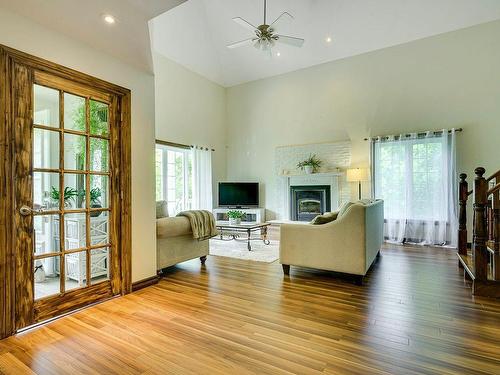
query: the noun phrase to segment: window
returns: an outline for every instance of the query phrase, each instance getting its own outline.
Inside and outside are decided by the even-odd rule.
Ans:
[[[457,209],[456,188],[456,168],[455,133],[448,134],[448,131],[434,133],[430,132],[422,135],[412,134],[384,139],[373,140],[372,147],[375,198],[384,199],[385,236],[388,240],[398,242],[410,242],[430,244],[455,244],[456,215]]]
[[[435,209],[440,206],[438,202],[443,194],[442,188],[443,168],[443,146],[441,141],[423,139],[411,141],[380,143],[376,161],[376,196],[384,199],[386,207],[386,218],[401,218],[401,209],[406,210],[405,215],[408,219],[424,220],[429,219],[446,220],[446,210]]]
[[[156,145],[156,152],[155,164],[156,172],[156,200],[167,200],[169,215],[174,216],[178,213],[185,210],[190,210],[192,206],[192,154],[190,149],[179,148],[161,145]]]

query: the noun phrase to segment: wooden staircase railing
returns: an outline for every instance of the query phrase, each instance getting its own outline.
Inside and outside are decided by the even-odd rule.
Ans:
[[[479,167],[475,169],[475,176],[473,190],[468,190],[467,175],[461,173],[459,185],[459,213],[458,250],[459,266],[465,269],[464,276],[472,280],[472,291],[474,295],[500,298],[500,170],[487,178],[483,177],[486,169]],[[467,202],[470,195],[473,195],[473,231],[471,251],[468,250],[467,241]],[[488,187],[494,180],[494,186]]]
[[[497,184],[488,190],[488,196],[491,197],[490,202],[488,219],[489,225],[489,236],[487,244],[487,248],[491,255],[492,278],[500,281],[500,182],[498,182],[500,178],[497,178]]]

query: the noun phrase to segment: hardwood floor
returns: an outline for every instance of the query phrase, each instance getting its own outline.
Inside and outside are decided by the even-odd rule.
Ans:
[[[500,300],[473,299],[460,271],[453,251],[428,248],[384,247],[381,257],[369,273],[363,286],[357,286],[331,273],[293,268],[290,277],[284,277],[279,264],[264,264],[227,258],[209,257],[205,268],[201,268],[199,260],[190,261],[173,268],[159,284],[87,309],[0,342],[0,372],[8,374],[36,373],[41,374],[111,374],[285,374],[500,374]]]

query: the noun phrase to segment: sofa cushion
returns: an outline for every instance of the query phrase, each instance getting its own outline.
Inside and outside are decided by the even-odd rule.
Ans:
[[[167,217],[161,218],[156,220],[157,230],[157,238],[166,238],[180,236],[190,234],[188,235],[192,235],[191,225],[189,219],[185,217]]]
[[[157,219],[166,217],[170,216],[168,214],[168,206],[167,201],[163,200],[159,200],[161,201],[156,201],[156,217]]]
[[[333,221],[336,220],[336,219],[338,215],[338,211],[334,212],[329,212],[322,215],[319,215],[314,218],[311,222],[311,224],[316,225],[320,225],[328,223]]]

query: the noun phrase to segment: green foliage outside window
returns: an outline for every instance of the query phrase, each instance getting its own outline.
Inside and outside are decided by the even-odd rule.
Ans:
[[[399,218],[401,212],[405,211],[408,216],[416,220],[423,220],[433,217],[439,217],[440,213],[435,211],[436,204],[439,200],[444,199],[443,184],[443,159],[444,155],[442,143],[438,141],[425,139],[423,140],[392,143],[393,142],[382,143],[378,146],[379,152],[376,162],[377,194],[383,199],[387,218]]]
[[[107,135],[109,130],[108,117],[108,105],[91,100],[89,102],[89,119],[90,135]],[[108,167],[108,142],[98,138],[92,138],[91,136],[89,155],[91,158],[90,150],[101,150],[101,167],[96,169],[103,171]],[[80,105],[75,111],[72,116],[74,121],[75,129],[82,132],[86,132],[86,124],[85,105]],[[78,167],[81,169],[85,169],[83,163],[85,159],[85,138],[79,137],[76,147],[77,160],[79,164]]]

